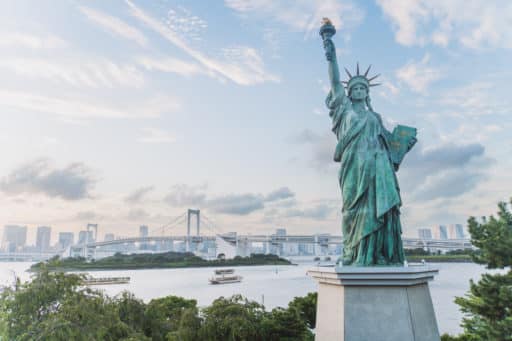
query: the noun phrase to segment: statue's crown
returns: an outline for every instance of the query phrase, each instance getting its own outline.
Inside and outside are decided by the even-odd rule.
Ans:
[[[346,88],[350,90],[353,86],[357,84],[361,84],[365,85],[368,89],[371,87],[380,85],[380,83],[373,83],[372,85],[371,81],[376,79],[376,78],[380,76],[380,74],[378,74],[370,78],[368,78],[368,74],[371,68],[371,65],[369,66],[364,74],[360,74],[359,63],[357,63],[356,74],[353,76],[345,67],[344,69],[349,78],[347,81],[342,81]]]

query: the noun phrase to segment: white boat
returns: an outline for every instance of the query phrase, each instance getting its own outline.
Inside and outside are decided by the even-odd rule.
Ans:
[[[214,275],[213,277],[209,279],[210,284],[226,284],[231,283],[242,282],[241,281],[243,277],[238,275],[234,275],[234,269],[220,269],[214,271]]]
[[[125,284],[130,282],[130,277],[100,277],[98,278],[90,277],[85,278],[82,283],[85,285],[101,285],[120,284]]]

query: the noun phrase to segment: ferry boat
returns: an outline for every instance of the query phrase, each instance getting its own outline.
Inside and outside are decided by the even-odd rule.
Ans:
[[[243,277],[238,275],[234,275],[234,269],[219,269],[214,271],[214,275],[213,277],[209,279],[210,284],[226,284],[231,283],[242,282],[241,281]]]
[[[101,285],[120,284],[125,284],[130,282],[130,277],[101,277],[97,278],[91,277],[87,277],[89,278],[84,279],[82,283],[85,285]]]

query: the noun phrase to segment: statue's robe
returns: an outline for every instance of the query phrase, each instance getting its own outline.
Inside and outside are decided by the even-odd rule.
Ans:
[[[404,258],[401,236],[400,214],[399,209],[401,202],[397,178],[394,170],[399,166],[393,164],[389,156],[389,144],[390,134],[383,125],[380,116],[375,112],[366,110],[359,113],[355,112],[349,99],[342,94],[334,97],[331,92],[326,99],[333,125],[332,129],[338,140],[334,156],[334,160],[341,163],[338,177],[342,195],[342,225],[344,241],[344,253],[343,260],[344,264],[364,265],[391,264],[403,264]]]

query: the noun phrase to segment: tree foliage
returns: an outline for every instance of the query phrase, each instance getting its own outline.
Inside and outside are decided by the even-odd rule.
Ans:
[[[0,340],[85,340],[112,340],[137,341],[152,340],[195,341],[199,340],[214,341],[312,341],[314,336],[309,329],[314,327],[316,311],[316,294],[311,293],[304,297],[296,297],[287,308],[277,308],[267,312],[262,305],[238,295],[228,298],[220,297],[209,306],[199,309],[195,300],[172,296],[154,299],[146,303],[127,291],[111,298],[99,291],[90,289],[82,285],[83,276],[58,272],[51,272],[43,267],[31,281],[3,290],[0,302]]]
[[[470,291],[463,297],[457,297],[455,301],[460,307],[464,315],[462,326],[465,332],[457,337],[451,337],[443,334],[443,340],[474,341],[497,341],[512,340],[512,272],[509,268],[512,264],[512,214],[507,205],[503,202],[498,205],[497,217],[492,216],[479,222],[473,216],[468,220],[469,230],[473,245],[479,248],[479,252],[472,255],[475,261],[481,264],[486,264],[488,268],[508,268],[508,272],[504,274],[484,274],[479,282],[470,281]]]

